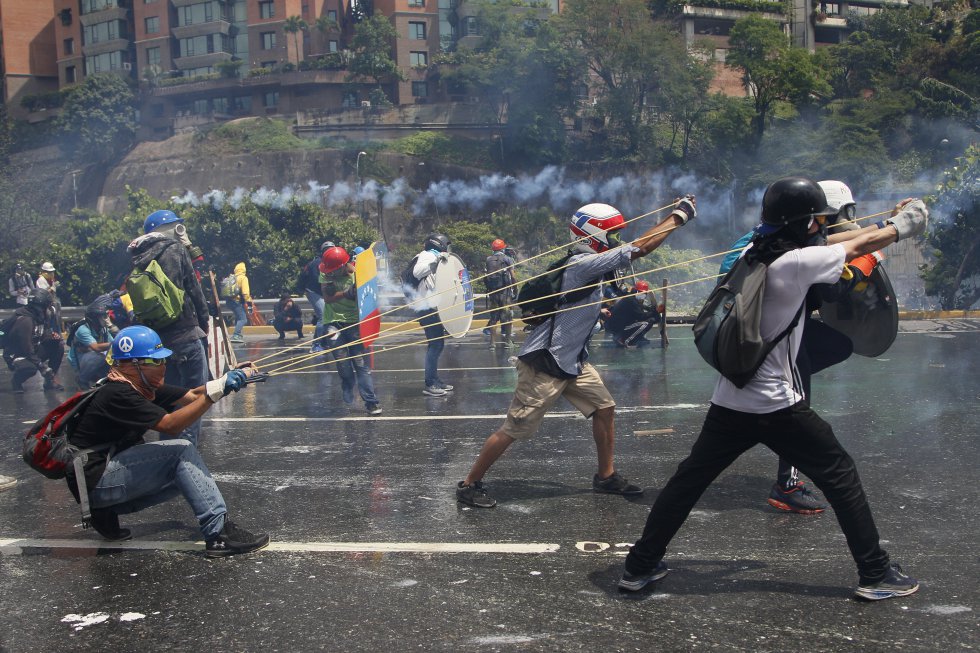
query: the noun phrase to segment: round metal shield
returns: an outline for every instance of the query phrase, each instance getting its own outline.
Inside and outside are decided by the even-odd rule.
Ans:
[[[473,291],[468,273],[461,259],[452,253],[442,257],[434,274],[438,316],[446,330],[453,338],[460,338],[466,335],[471,324],[474,310]]]

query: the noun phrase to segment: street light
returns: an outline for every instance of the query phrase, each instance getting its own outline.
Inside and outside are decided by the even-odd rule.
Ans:
[[[357,156],[355,167],[356,176],[358,187],[358,192],[361,202],[361,214],[362,222],[365,218],[365,202],[363,196],[363,185],[361,176],[359,170],[359,164],[361,156],[366,155],[366,152],[360,151]]]
[[[73,170],[69,173],[72,175],[73,191],[73,197],[74,209],[78,209],[77,198],[77,189],[76,176],[82,172],[82,170]]]

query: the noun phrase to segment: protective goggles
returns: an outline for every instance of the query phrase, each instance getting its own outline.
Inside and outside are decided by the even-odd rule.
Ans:
[[[849,204],[842,207],[841,208],[838,214],[838,218],[844,218],[848,220],[853,220],[856,216],[856,204]]]
[[[811,216],[810,222],[808,224],[808,229],[812,227],[815,224],[822,226],[826,225],[827,221],[827,216],[823,215],[818,215],[814,216]]]
[[[144,365],[153,367],[160,366],[166,364],[166,358],[157,359],[143,358],[141,359],[132,359],[134,363],[140,365]]]

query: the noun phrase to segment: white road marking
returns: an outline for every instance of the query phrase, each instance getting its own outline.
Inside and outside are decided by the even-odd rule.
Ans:
[[[503,542],[499,543],[449,542],[277,542],[273,541],[264,551],[307,553],[380,552],[389,553],[476,553],[499,554],[537,554],[558,552],[560,545],[556,543],[521,543]],[[136,540],[112,543],[101,540],[81,539],[54,539],[8,538],[0,540],[0,551],[7,555],[18,554],[24,549],[50,548],[56,549],[181,551],[203,552],[205,543],[188,541],[142,541]]]

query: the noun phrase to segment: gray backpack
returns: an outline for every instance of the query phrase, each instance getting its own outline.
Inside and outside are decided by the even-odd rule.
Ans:
[[[704,360],[738,388],[742,388],[752,379],[770,351],[796,326],[803,311],[805,299],[790,325],[774,339],[768,342],[763,339],[760,332],[763,298],[766,282],[767,264],[757,260],[748,261],[744,255],[733,266],[709,296],[695,321],[693,328],[695,343],[700,354]]]

